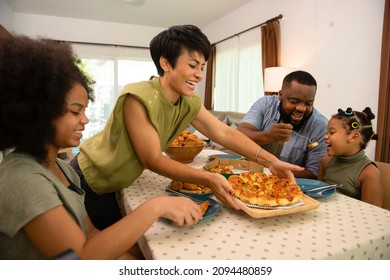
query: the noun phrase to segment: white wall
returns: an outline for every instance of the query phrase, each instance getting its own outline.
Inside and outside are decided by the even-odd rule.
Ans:
[[[241,9],[237,10],[204,29],[204,31],[212,42],[216,42],[261,23],[280,14],[285,16],[281,22],[281,64],[308,71],[316,78],[318,85],[315,107],[328,118],[340,108],[351,107],[356,110],[362,110],[368,105],[377,115],[378,103],[379,77],[382,30],[383,26],[384,0],[253,0]],[[371,141],[366,151],[369,157],[374,159],[375,149],[375,141]],[[374,130],[377,126],[374,119]]]
[[[382,26],[383,22],[384,0],[253,0],[246,5],[222,18],[203,30],[212,43],[224,39],[281,14],[285,16],[281,23],[281,64],[305,70],[313,74],[318,83],[318,88],[315,105],[328,118],[340,108],[344,109],[349,106],[357,110],[363,110],[365,106],[371,107],[374,113],[377,113],[378,104],[379,75]],[[40,35],[62,40],[125,45],[147,47],[151,39],[163,29],[150,27],[64,18],[12,13],[6,3],[0,0],[0,21],[6,28],[12,25],[11,31],[32,36]],[[367,154],[374,159],[375,141],[367,147]],[[204,82],[198,90],[202,95],[204,91]]]
[[[8,4],[3,1],[5,0],[0,0],[0,24],[8,30],[10,30],[9,31],[13,29],[14,21],[14,15]]]

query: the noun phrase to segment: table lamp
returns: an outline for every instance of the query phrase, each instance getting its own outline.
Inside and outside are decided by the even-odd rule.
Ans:
[[[290,73],[296,70],[295,68],[289,67],[283,67],[280,66],[276,67],[271,67],[265,68],[264,75],[264,91],[265,95],[271,95],[278,94],[282,87],[282,83],[285,76]]]

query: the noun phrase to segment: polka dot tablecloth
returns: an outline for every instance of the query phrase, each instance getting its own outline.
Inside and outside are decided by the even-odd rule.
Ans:
[[[250,259],[266,260],[297,259],[309,260],[314,259],[380,259],[390,259],[390,211],[364,203],[341,194],[337,193],[335,195],[320,199],[320,207],[310,211],[281,216],[256,219],[249,216],[244,212],[235,210],[221,206],[219,212],[195,225],[188,228],[179,227],[164,219],[157,220],[138,242],[146,258],[151,259],[185,260],[198,259],[206,260],[237,259],[241,260]],[[141,176],[129,187],[121,191],[125,209],[127,213],[152,196],[168,194],[165,190],[168,186],[171,180],[145,169]],[[204,150],[190,165],[196,168],[200,168],[207,163],[209,155],[219,153],[214,150]]]

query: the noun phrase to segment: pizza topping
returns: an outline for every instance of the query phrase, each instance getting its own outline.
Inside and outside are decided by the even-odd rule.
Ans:
[[[234,191],[235,196],[244,202],[256,205],[269,206],[290,205],[295,203],[302,198],[303,194],[298,185],[293,182],[289,179],[279,177],[275,175],[269,175],[269,176],[262,172],[245,172],[238,175],[231,175],[228,180]]]

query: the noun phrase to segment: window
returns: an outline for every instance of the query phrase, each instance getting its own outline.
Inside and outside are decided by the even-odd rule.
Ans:
[[[153,75],[157,76],[157,72],[148,49],[113,46],[106,46],[83,44],[78,44],[74,43],[73,46],[76,53],[81,58],[86,69],[96,82],[95,87],[95,101],[89,103],[87,110],[87,114],[89,121],[83,134],[83,139],[89,138],[103,129],[108,118],[115,104],[117,98],[123,88],[126,84],[140,81],[147,80]]]
[[[264,95],[262,74],[261,51],[261,37],[260,28],[256,28],[224,41],[216,45],[216,52],[215,81],[213,98],[214,110],[221,111],[233,111],[246,113],[254,102],[259,98]]]

